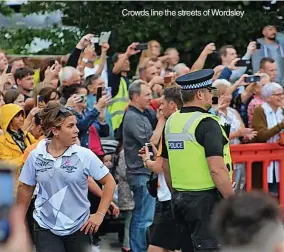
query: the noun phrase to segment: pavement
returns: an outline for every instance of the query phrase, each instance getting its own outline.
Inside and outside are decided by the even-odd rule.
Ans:
[[[108,234],[101,236],[101,241],[99,242],[100,248],[100,252],[120,252],[121,250],[121,245],[118,240],[118,234],[116,233],[108,233]]]

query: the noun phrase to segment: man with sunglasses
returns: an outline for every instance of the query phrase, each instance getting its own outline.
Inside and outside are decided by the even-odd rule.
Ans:
[[[184,75],[176,79],[176,83],[181,86],[181,92],[183,103],[183,107],[168,119],[165,128],[164,133],[162,153],[163,161],[163,168],[168,186],[172,189],[172,209],[176,220],[181,230],[181,248],[183,252],[187,252],[200,251],[204,252],[217,250],[219,245],[209,230],[209,225],[211,212],[214,206],[221,197],[228,198],[234,194],[231,181],[232,165],[229,147],[229,140],[226,132],[219,123],[219,119],[208,112],[212,105],[213,89],[212,84],[213,70],[209,69],[205,69]]]

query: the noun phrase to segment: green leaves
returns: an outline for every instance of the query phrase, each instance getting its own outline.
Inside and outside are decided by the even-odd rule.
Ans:
[[[6,51],[11,54],[30,54],[29,48],[34,38],[40,38],[51,42],[52,43],[50,47],[39,52],[36,54],[45,54],[60,55],[69,53],[74,46],[74,41],[76,44],[80,37],[76,35],[76,33],[67,30],[63,30],[55,26],[50,29],[22,29],[22,28],[14,30],[8,29],[0,29],[0,37],[6,39],[1,39],[0,47]]]
[[[249,41],[254,40],[258,37],[261,37],[261,27],[269,22],[274,24],[280,22],[271,15],[265,15],[262,9],[261,3],[255,2],[240,1],[218,2],[176,2],[178,1],[166,2],[155,1],[147,2],[128,2],[124,1],[100,2],[89,1],[63,2],[48,1],[34,2],[30,1],[21,9],[25,14],[36,13],[42,13],[48,11],[60,10],[62,13],[64,26],[79,28],[76,30],[63,30],[59,27],[54,27],[42,30],[36,29],[23,29],[12,31],[0,30],[0,38],[0,48],[11,51],[19,54],[28,52],[27,45],[36,37],[47,39],[52,42],[51,48],[40,51],[39,54],[65,54],[71,51],[77,43],[83,34],[92,33],[99,34],[103,31],[112,31],[112,41],[109,56],[115,52],[126,50],[127,46],[133,41],[144,42],[154,39],[158,40],[164,49],[168,47],[177,47],[180,53],[181,58],[181,62],[194,62],[207,44],[214,41],[218,49],[224,44],[234,44],[241,55],[245,52]],[[121,11],[146,11],[150,12],[151,9],[158,11],[163,11],[167,10],[176,11],[176,16],[123,16]],[[213,15],[205,16],[204,12],[208,10],[240,10],[245,12],[244,17],[212,16]],[[182,10],[187,11],[199,11],[203,14],[200,16],[178,16],[177,13]],[[206,67],[213,67],[216,63],[213,57],[209,57]],[[133,66],[137,63],[139,56],[131,58]],[[0,1],[0,10],[2,11],[4,5]],[[5,35],[8,32],[12,38],[6,38]]]
[[[12,9],[5,5],[7,4],[4,2],[6,1],[2,0],[0,2],[0,14],[4,15],[5,16],[9,16],[13,14],[14,12]]]

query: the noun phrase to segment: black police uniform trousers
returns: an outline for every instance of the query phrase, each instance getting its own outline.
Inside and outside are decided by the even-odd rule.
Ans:
[[[221,198],[219,193],[216,188],[211,190],[201,191],[173,191],[172,196],[172,210],[176,221],[180,229],[181,233],[181,246],[182,252],[210,252],[218,250],[219,244],[210,231],[210,227],[211,215],[213,209],[215,205]]]

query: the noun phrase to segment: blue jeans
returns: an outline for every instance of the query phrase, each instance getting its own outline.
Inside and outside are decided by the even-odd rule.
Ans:
[[[144,175],[136,175],[128,178],[129,185],[134,195],[133,196],[135,204],[135,207],[132,213],[132,218],[130,228],[130,247],[133,252],[147,252],[147,240],[146,242],[147,229],[152,223],[154,218],[155,206],[156,199],[152,197],[149,193],[147,189],[146,182],[149,180],[150,176]]]
[[[130,210],[126,210],[128,211],[122,211],[120,212],[121,214],[124,218],[124,232],[123,247],[126,248],[130,248],[130,240],[129,242],[130,234],[130,227],[132,215],[132,211]]]

